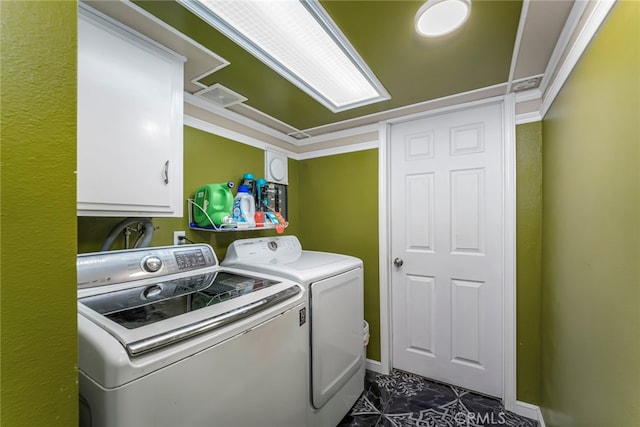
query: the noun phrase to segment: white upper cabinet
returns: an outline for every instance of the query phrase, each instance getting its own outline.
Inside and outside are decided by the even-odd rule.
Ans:
[[[129,29],[113,22],[80,3],[78,24],[77,201],[78,215],[103,216],[183,216],[183,74],[184,58]]]

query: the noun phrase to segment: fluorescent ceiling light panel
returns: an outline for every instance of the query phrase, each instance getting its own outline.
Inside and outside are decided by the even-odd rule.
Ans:
[[[177,0],[180,3],[335,113],[388,99],[388,93],[321,6],[317,0]]]

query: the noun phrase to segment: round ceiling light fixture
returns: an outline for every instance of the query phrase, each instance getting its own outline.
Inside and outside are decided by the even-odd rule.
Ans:
[[[415,17],[415,27],[417,32],[421,35],[429,37],[434,37],[443,35],[452,32],[461,26],[467,19],[470,14],[471,6],[471,0],[427,0],[420,8]]]

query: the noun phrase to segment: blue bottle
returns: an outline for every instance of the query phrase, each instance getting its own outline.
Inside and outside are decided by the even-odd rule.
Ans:
[[[256,196],[256,192],[254,175],[250,173],[245,173],[242,180],[241,185],[247,187],[248,191],[248,193],[254,197],[255,200]]]
[[[238,224],[238,226],[255,226],[255,201],[252,195],[248,192],[248,188],[242,184],[238,189],[238,191],[233,203],[232,220]]]
[[[267,210],[268,202],[268,182],[263,178],[259,178],[256,182],[257,193],[256,202],[256,211],[263,212]]]

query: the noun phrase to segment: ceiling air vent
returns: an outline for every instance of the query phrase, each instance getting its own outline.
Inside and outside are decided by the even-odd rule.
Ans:
[[[213,85],[197,92],[194,95],[222,107],[228,107],[245,101],[248,99],[218,83]]]
[[[307,139],[305,138],[310,138],[310,135],[302,131],[297,131],[287,134],[287,135],[292,137],[298,140]]]
[[[537,88],[539,87],[542,77],[543,76],[536,76],[538,77],[529,78],[518,81],[512,83],[511,88],[511,92],[520,92]]]

